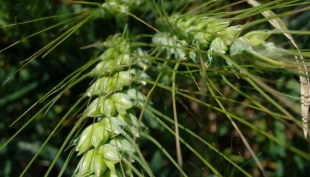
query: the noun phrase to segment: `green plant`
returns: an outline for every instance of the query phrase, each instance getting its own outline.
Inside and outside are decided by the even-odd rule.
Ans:
[[[300,121],[294,117],[300,114],[299,103],[302,101],[303,129],[306,137],[308,105],[307,99],[309,82],[306,68],[308,53],[298,48],[290,34],[308,35],[308,31],[288,31],[279,18],[289,14],[285,13],[276,15],[268,11],[309,5],[305,2],[297,1],[286,2],[281,0],[269,2],[259,5],[253,1],[247,1],[253,6],[243,10],[224,11],[225,8],[235,8],[241,2],[231,3],[227,1],[209,2],[173,1],[169,2],[153,1],[108,0],[103,3],[95,3],[79,1],[71,1],[76,4],[91,6],[85,10],[72,15],[70,28],[27,61],[28,64],[39,55],[46,55],[85,24],[100,19],[110,20],[114,25],[104,41],[93,45],[103,54],[96,53],[92,60],[86,62],[41,98],[38,102],[49,101],[9,139],[4,142],[0,149],[5,148],[26,126],[46,112],[69,90],[91,77],[90,86],[70,108],[60,120],[23,171],[22,176],[26,173],[29,167],[44,149],[52,137],[69,121],[75,122],[45,173],[47,177],[64,150],[70,151],[59,172],[59,176],[63,175],[77,151],[79,163],[74,165],[74,176],[175,176],[179,174],[183,176],[248,176],[257,175],[258,169],[263,176],[281,176],[285,173],[293,175],[303,174],[306,163],[310,158],[305,149],[294,143],[300,141],[305,145],[305,140],[300,140],[301,128]],[[284,34],[293,45],[293,49],[285,49],[278,45],[274,35]],[[299,86],[289,87],[297,84],[290,76],[299,76],[303,86],[301,90],[303,94],[301,100],[293,98],[299,96]],[[285,167],[289,166],[285,159],[296,163],[296,169],[288,172]],[[270,22],[276,30],[257,29]],[[243,147],[229,140],[232,134]],[[168,165],[164,166],[165,158],[169,160]],[[243,21],[248,19],[252,19],[247,24]],[[293,135],[285,135],[284,130]],[[156,132],[163,136],[157,137]],[[266,18],[260,18],[262,13]]]

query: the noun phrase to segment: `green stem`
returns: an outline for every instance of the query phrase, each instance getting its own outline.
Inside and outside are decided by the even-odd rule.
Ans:
[[[168,158],[175,166],[183,176],[187,177],[187,176],[183,170],[174,160],[166,150],[152,137],[145,133],[141,132],[140,131],[141,136],[145,137],[146,138],[154,143]]]
[[[179,138],[180,138],[179,135],[178,122],[177,113],[176,104],[176,100],[175,95],[176,95],[175,91],[176,85],[175,87],[176,72],[173,72],[172,79],[172,89],[171,93],[172,95],[173,113],[175,124],[175,136],[176,144],[177,158],[179,167],[182,169],[183,163],[181,149]],[[174,71],[177,71],[179,64],[180,63],[176,63],[175,68],[174,66]],[[181,173],[180,172],[180,177],[182,177]]]

